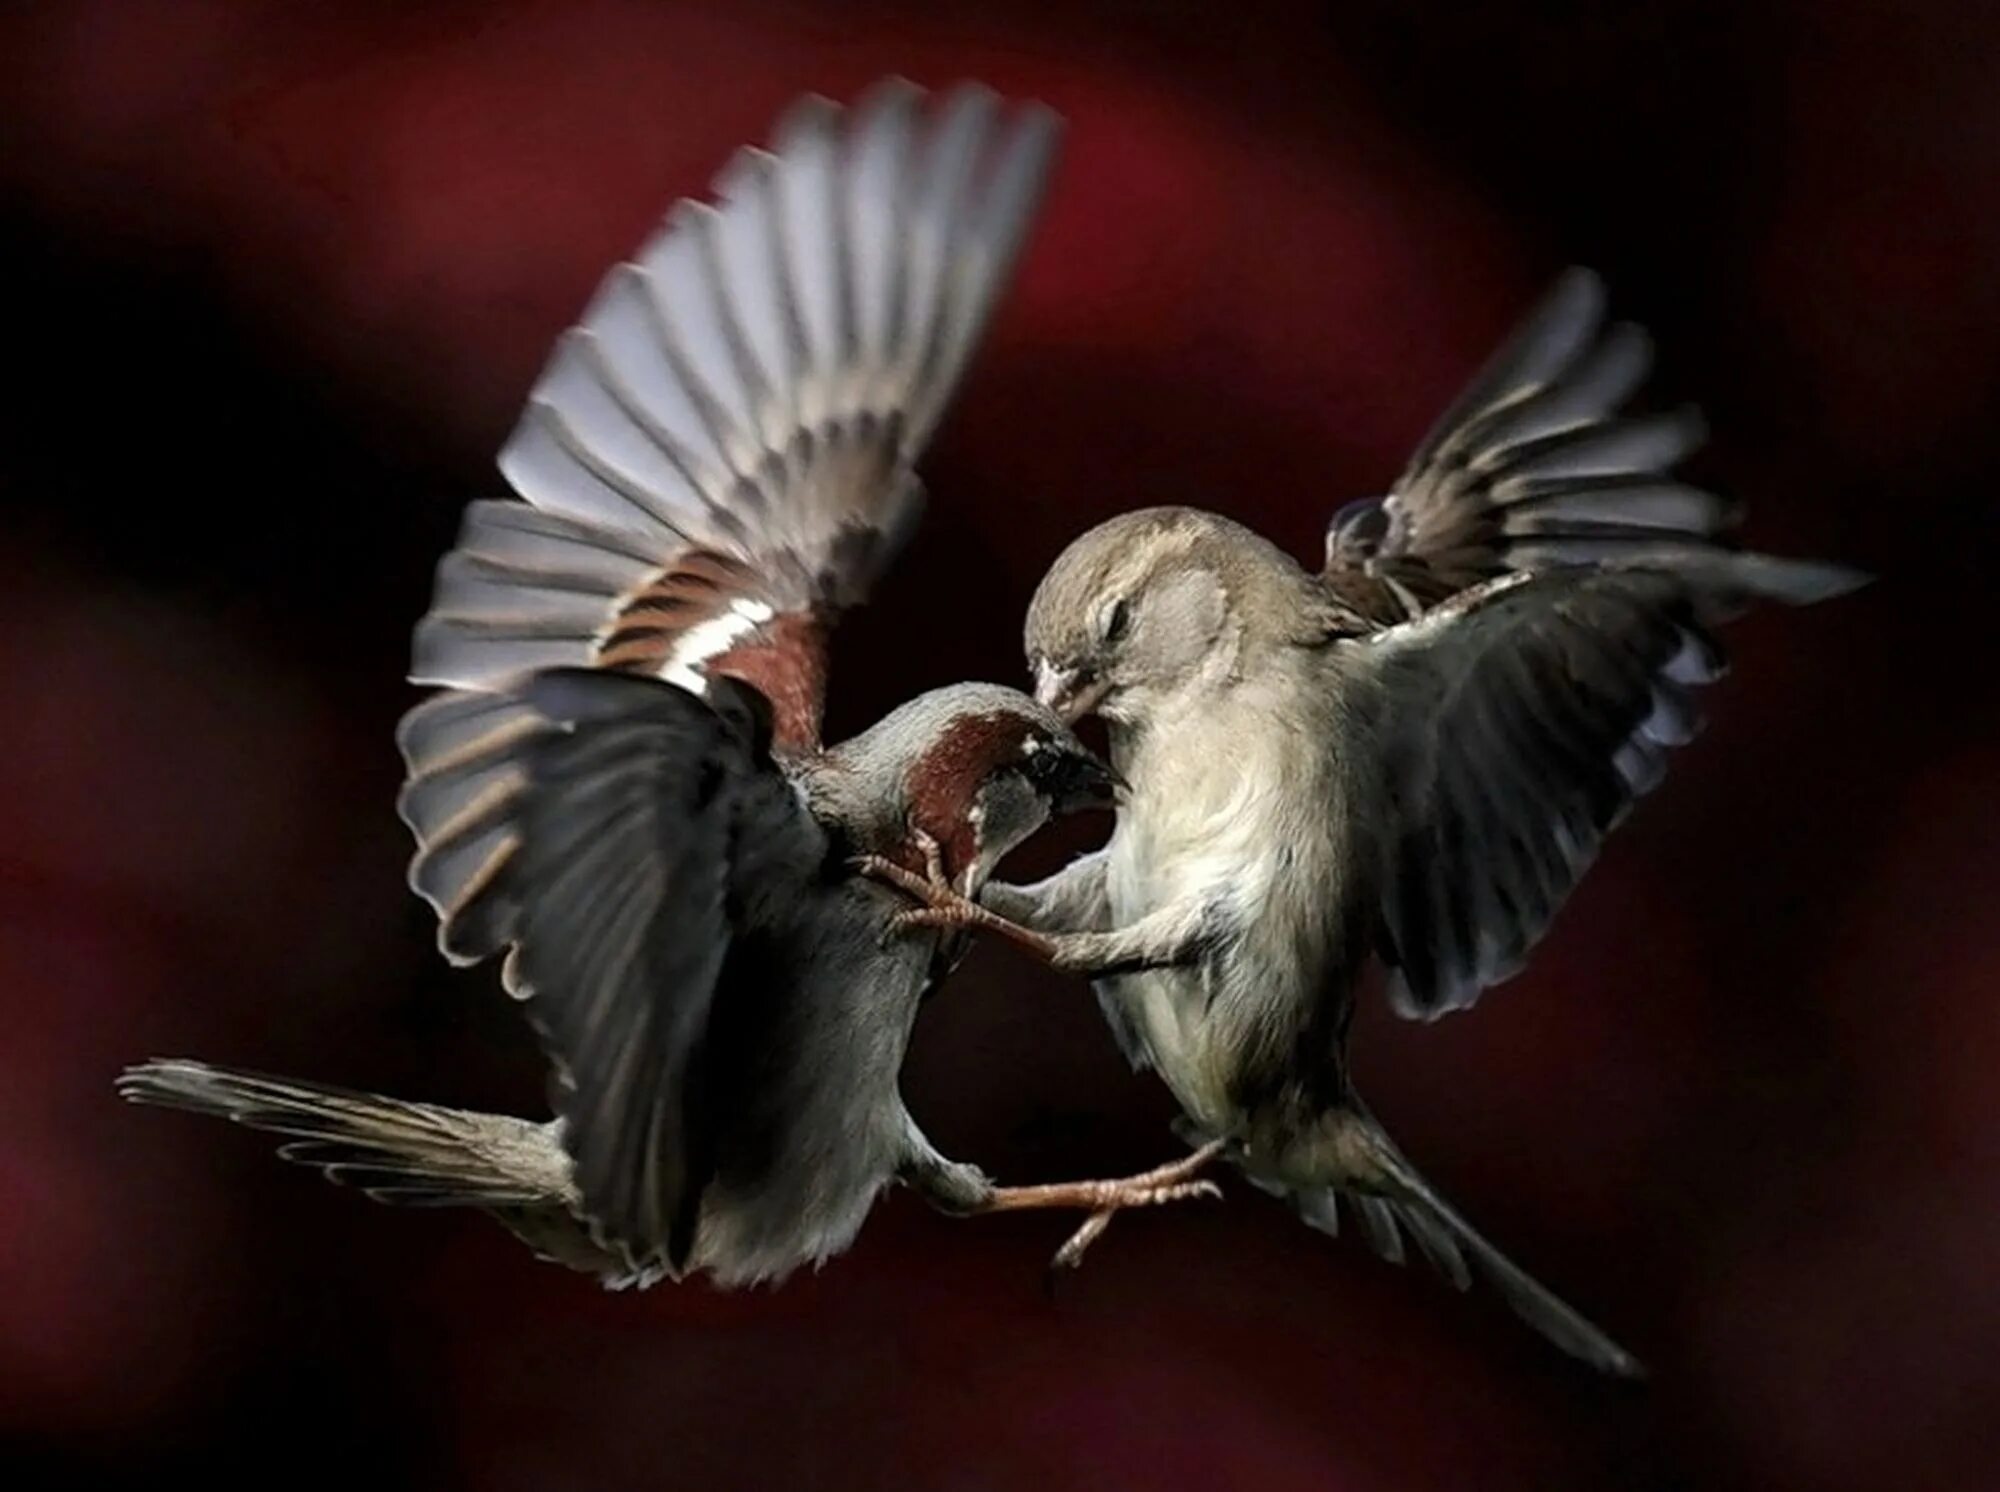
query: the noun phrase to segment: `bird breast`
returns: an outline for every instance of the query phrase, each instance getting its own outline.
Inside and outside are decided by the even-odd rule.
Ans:
[[[1104,992],[1145,1046],[1145,1054],[1196,1120],[1216,1130],[1227,1127],[1232,1095],[1254,1077],[1245,1066],[1283,1061],[1338,956],[1341,803],[1327,736],[1300,718],[1296,697],[1269,699],[1239,689],[1211,708],[1189,711],[1149,733],[1120,765],[1133,786],[1110,847],[1106,880],[1115,927],[1192,898],[1207,905],[1226,934],[1199,964],[1120,978]]]

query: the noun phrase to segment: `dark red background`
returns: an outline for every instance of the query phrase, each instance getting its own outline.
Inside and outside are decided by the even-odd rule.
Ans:
[[[199,1477],[209,1486],[588,1488],[1982,1488],[2000,1485],[2000,1004],[1994,985],[1993,411],[2000,386],[2000,24],[1990,8],[1937,3],[1335,4],[466,5],[177,3],[14,6],[0,22],[0,206],[11,243],[1,421],[0,692],[0,1427],[22,1474]],[[533,1110],[541,1087],[530,1045],[485,973],[449,976],[400,877],[408,847],[391,811],[405,641],[464,500],[499,489],[490,461],[546,348],[605,268],[801,90],[848,96],[888,70],[1041,95],[1070,117],[1066,156],[1019,285],[930,463],[934,515],[884,598],[840,640],[834,723],[850,727],[917,688],[967,674],[1018,679],[1017,618],[1038,570],[1086,523],[1142,502],[1211,503],[1308,555],[1332,506],[1380,487],[1455,383],[1560,263],[1593,262],[1663,344],[1663,394],[1702,398],[1719,434],[1700,472],[1750,500],[1757,541],[1861,561],[1886,578],[1859,599],[1742,625],[1709,733],[1617,841],[1529,972],[1471,1015],[1425,1030],[1367,1015],[1358,1060],[1376,1107],[1466,1209],[1656,1366],[1643,1392],[1594,1381],[1478,1300],[1305,1232],[1260,1198],[1122,1222],[1054,1302],[1039,1290],[1054,1219],[948,1223],[899,1195],[837,1264],[778,1293],[614,1296],[530,1259],[483,1219],[393,1215],[288,1169],[220,1126],[117,1106],[108,1081],[129,1058],[184,1052],[420,1096]],[[986,949],[924,1020],[908,1086],[946,1146],[1014,1178],[1086,1173],[1160,1158],[1166,1101],[1123,1071],[1082,990]]]

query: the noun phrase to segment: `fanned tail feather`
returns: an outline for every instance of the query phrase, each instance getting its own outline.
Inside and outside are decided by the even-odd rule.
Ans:
[[[356,1187],[378,1201],[407,1205],[512,1208],[570,1204],[567,1164],[546,1127],[525,1120],[416,1103],[180,1059],[162,1059],[127,1068],[116,1081],[117,1093],[128,1101],[203,1113],[286,1138],[277,1153],[284,1159],[319,1169],[330,1181]]]
[[[1406,1257],[1404,1233],[1456,1290],[1467,1290],[1476,1275],[1494,1287],[1516,1315],[1564,1352],[1607,1374],[1627,1378],[1644,1378],[1644,1365],[1603,1331],[1508,1258],[1432,1188],[1370,1117],[1352,1115],[1358,1150],[1366,1157],[1368,1176],[1351,1186],[1330,1186],[1292,1193],[1291,1201],[1304,1222],[1337,1237],[1342,1204],[1353,1212],[1373,1251],[1390,1263],[1402,1264]]]

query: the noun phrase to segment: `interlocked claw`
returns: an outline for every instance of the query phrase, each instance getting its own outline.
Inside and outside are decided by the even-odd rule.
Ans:
[[[1051,1270],[1074,1269],[1080,1267],[1087,1250],[1109,1227],[1119,1212],[1135,1206],[1163,1205],[1181,1201],[1204,1199],[1221,1200],[1221,1188],[1213,1181],[1199,1180],[1137,1189],[1120,1194],[1114,1202],[1090,1214],[1057,1251],[1051,1261]]]
[[[1136,1207],[1157,1206],[1198,1199],[1220,1199],[1222,1192],[1214,1182],[1194,1178],[1225,1149],[1225,1141],[1213,1140],[1181,1159],[1130,1177],[994,1189],[981,1210],[987,1212],[1039,1209],[1083,1210],[1089,1215],[1051,1259],[1051,1271],[1075,1268],[1119,1212]],[[922,875],[880,855],[864,855],[852,862],[860,873],[897,889],[919,904],[893,916],[888,927],[891,936],[916,928],[948,930],[984,929],[1015,941],[1048,962],[1061,964],[1062,940],[1036,932],[983,907],[952,885],[937,840],[919,829],[911,836],[926,865]]]
[[[920,875],[882,856],[864,855],[853,862],[862,874],[895,887],[920,905],[895,915],[888,926],[892,935],[920,928],[947,930],[982,929],[1015,941],[1046,960],[1054,960],[1056,949],[1053,940],[1002,917],[977,903],[951,884],[937,840],[920,829],[912,835],[925,860],[925,873]]]
[[[1078,1268],[1088,1248],[1107,1230],[1117,1213],[1133,1207],[1156,1206],[1197,1199],[1219,1199],[1222,1193],[1214,1182],[1192,1178],[1223,1151],[1224,1141],[1212,1141],[1188,1156],[1134,1176],[1116,1180],[1087,1181],[998,1189],[985,1210],[996,1211],[1042,1208],[1087,1208],[1089,1215],[1051,1259],[1051,1270]]]

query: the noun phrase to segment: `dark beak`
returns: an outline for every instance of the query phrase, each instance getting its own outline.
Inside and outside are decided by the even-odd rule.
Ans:
[[[1053,761],[1047,787],[1055,813],[1064,814],[1090,808],[1113,807],[1129,785],[1106,761],[1079,744]]]

